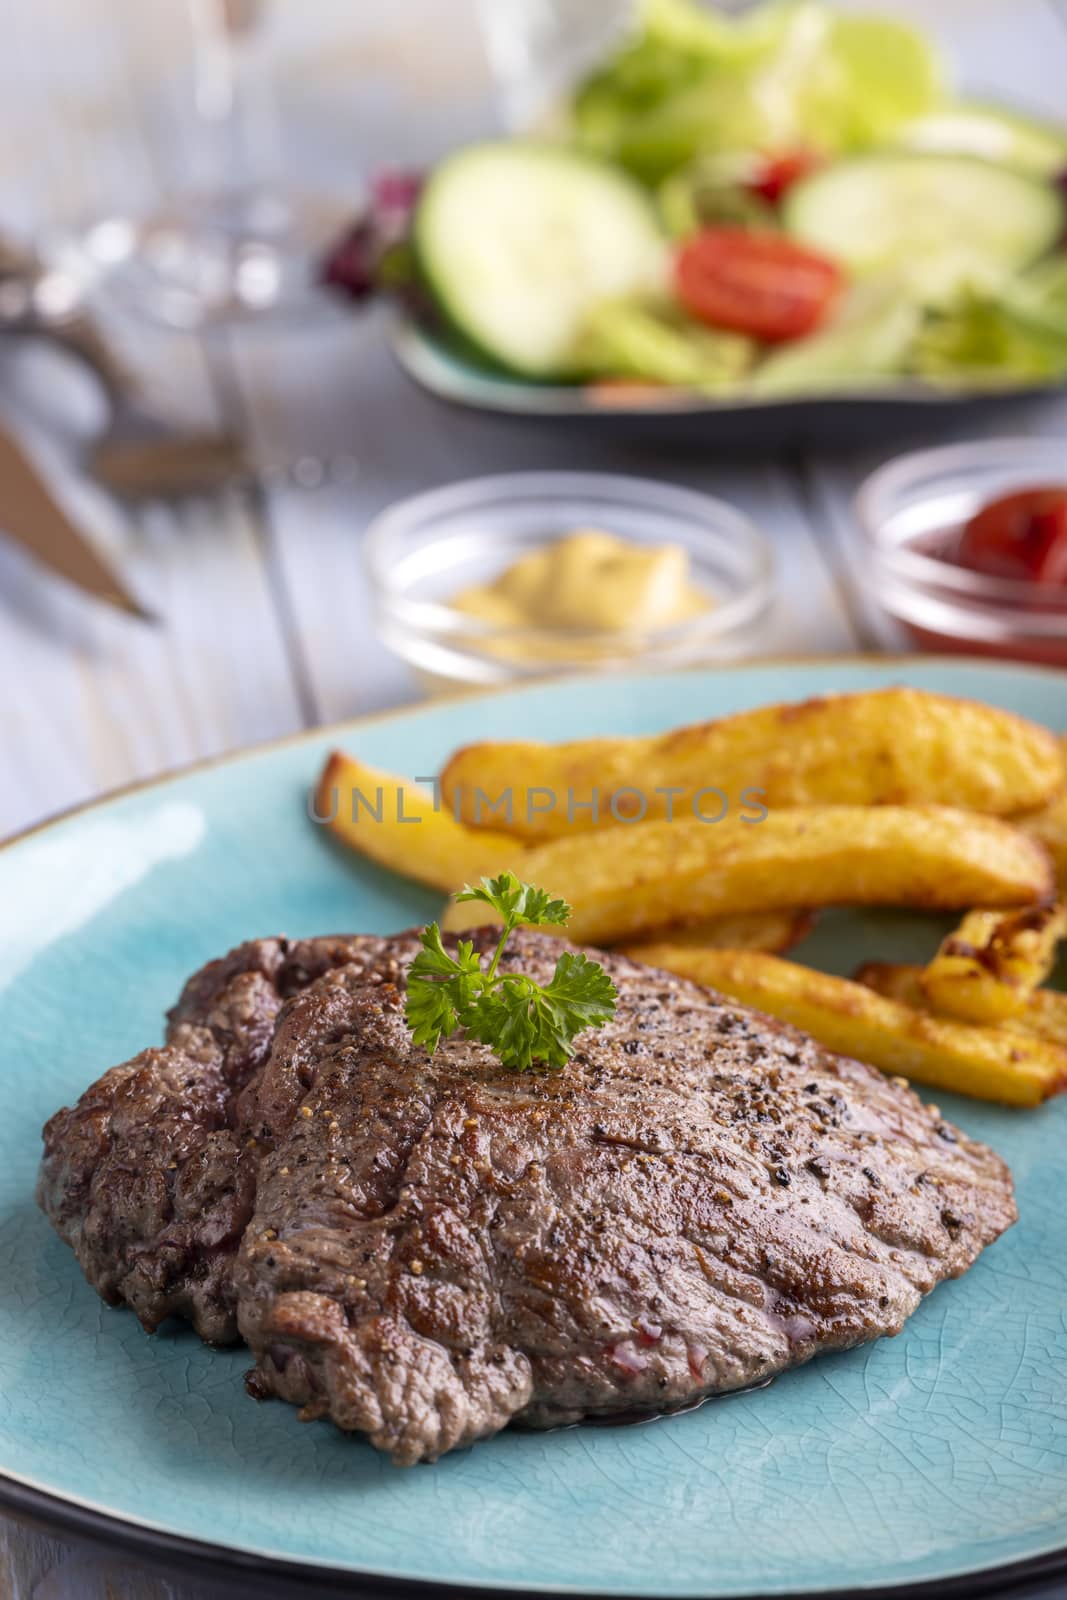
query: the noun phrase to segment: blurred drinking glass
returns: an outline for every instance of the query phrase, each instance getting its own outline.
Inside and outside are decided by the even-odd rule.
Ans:
[[[497,85],[502,113],[507,126],[516,131],[551,127],[556,111],[570,87],[599,62],[608,49],[633,26],[639,11],[639,0],[479,0],[487,51]]]
[[[94,74],[84,100],[56,98],[68,146],[86,140],[88,147],[66,153],[91,169],[87,185],[94,198],[82,209],[83,222],[58,231],[57,259],[86,286],[104,290],[112,301],[176,328],[304,315],[320,300],[315,272],[321,250],[340,225],[342,204],[325,200],[281,180],[281,142],[269,25],[275,13],[257,0],[93,0]],[[41,0],[32,10],[35,49],[47,40],[46,13],[58,27],[74,0]],[[86,136],[76,124],[88,116],[94,124]],[[356,196],[346,195],[349,214]]]

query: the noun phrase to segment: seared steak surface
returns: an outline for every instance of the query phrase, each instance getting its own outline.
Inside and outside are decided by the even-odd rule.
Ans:
[[[432,1458],[518,1421],[537,1428],[630,1410],[659,1411],[764,1380],[819,1353],[897,1332],[927,1290],[962,1271],[1015,1217],[1009,1172],[991,1151],[966,1139],[901,1083],[828,1053],[796,1032],[677,978],[598,952],[621,992],[616,1020],[588,1036],[564,1073],[522,1076],[503,1070],[485,1046],[447,1041],[432,1059],[413,1045],[403,1019],[403,972],[418,946],[412,936],[248,945],[192,980],[172,1017],[168,1046],[113,1071],[47,1125],[41,1201],[105,1298],[127,1300],[150,1328],[171,1312],[189,1316],[207,1338],[245,1337],[256,1358],[255,1392],[272,1392],[368,1437],[401,1464]],[[507,962],[548,980],[560,942],[529,931],[512,937]]]
[[[149,1332],[171,1314],[188,1318],[205,1340],[226,1344],[239,1338],[232,1286],[232,1258],[254,1207],[256,1152],[240,1131],[239,1095],[265,1061],[284,999],[338,964],[382,960],[389,941],[371,937],[315,939],[292,944],[278,939],[248,942],[194,975],[168,1018],[167,1043],[103,1074],[74,1107],[60,1110],[44,1128],[45,1151],[38,1182],[38,1200],[60,1235],[73,1249],[88,1280],[108,1303],[129,1303]]]

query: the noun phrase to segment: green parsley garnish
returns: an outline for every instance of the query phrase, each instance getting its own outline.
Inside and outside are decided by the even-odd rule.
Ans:
[[[422,948],[409,969],[405,1014],[415,1042],[433,1053],[440,1041],[462,1030],[467,1036],[491,1047],[504,1066],[523,1073],[539,1062],[559,1071],[573,1055],[573,1040],[585,1029],[602,1025],[616,1014],[617,990],[600,964],[575,951],[562,952],[548,985],[540,985],[524,973],[498,970],[509,935],[518,927],[564,926],[572,908],[536,886],[523,883],[508,871],[475,887],[467,886],[455,898],[459,901],[480,901],[496,911],[504,923],[500,939],[486,969],[470,941],[459,941],[455,959],[444,948],[439,924],[433,922],[420,934]]]

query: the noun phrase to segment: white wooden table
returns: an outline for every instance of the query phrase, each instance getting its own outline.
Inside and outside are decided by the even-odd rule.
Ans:
[[[124,330],[138,368],[162,403],[195,417],[228,419],[246,429],[265,462],[337,458],[352,468],[346,480],[311,490],[285,485],[174,510],[159,504],[128,521],[73,476],[70,465],[94,400],[77,370],[45,352],[0,347],[0,412],[52,466],[164,626],[146,629],[66,591],[0,538],[0,838],[109,789],[240,746],[415,699],[416,686],[375,640],[360,563],[360,535],[374,513],[399,496],[469,474],[541,466],[617,469],[657,475],[726,496],[754,516],[774,540],[782,571],[782,599],[767,626],[759,653],[782,655],[878,650],[886,637],[858,591],[850,501],[857,479],[890,450],[930,441],[924,434],[877,449],[789,453],[777,459],[737,461],[696,449],[670,454],[482,420],[446,410],[415,391],[394,367],[377,315],[283,334],[247,333],[207,342],[136,328]],[[402,0],[355,20],[341,0],[318,0],[345,32],[348,48],[306,52],[301,71],[319,122],[315,159],[338,162],[333,119],[347,117],[346,159],[354,168],[419,161],[488,124],[488,98],[468,0]],[[900,7],[942,33],[968,87],[1063,116],[1067,63],[1067,0],[912,0]],[[0,1600],[91,1600],[108,1595],[193,1600],[203,1588],[149,1576],[0,1522]],[[47,219],[31,161],[32,110],[23,92],[14,118],[23,135],[0,151],[0,219],[28,226]],[[43,44],[40,31],[70,0],[45,0],[27,12],[0,72],[5,109]],[[1047,400],[1011,414],[1010,429],[1067,437],[1067,403]],[[992,434],[1006,426],[995,415],[982,425]],[[64,117],[76,119],[76,102],[64,100]]]

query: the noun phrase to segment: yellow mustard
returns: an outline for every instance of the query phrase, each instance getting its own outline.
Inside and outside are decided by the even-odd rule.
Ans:
[[[521,558],[488,584],[467,588],[452,598],[451,607],[502,629],[532,629],[570,633],[613,633],[651,630],[677,624],[708,610],[713,601],[690,581],[689,554],[681,545],[642,546],[597,529],[578,529]]]

